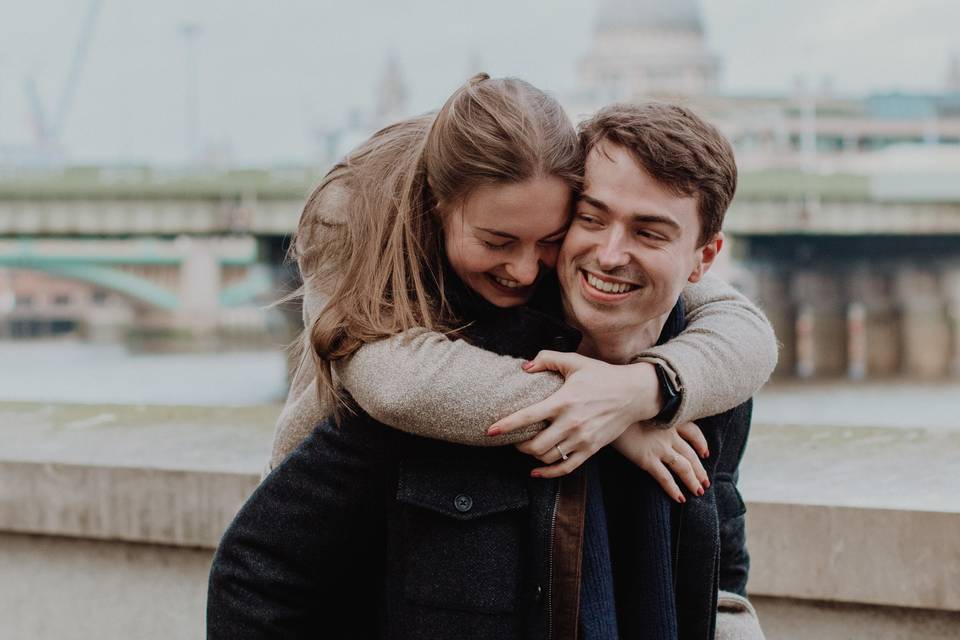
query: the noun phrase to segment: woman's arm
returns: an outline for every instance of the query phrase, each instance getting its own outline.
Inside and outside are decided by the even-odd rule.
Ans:
[[[561,386],[559,378],[543,378],[545,372],[523,374],[520,360],[489,353],[471,345],[420,329],[363,347],[349,359],[336,363],[335,368],[343,384],[361,407],[380,422],[423,436],[475,445],[501,444],[525,440],[549,419],[555,426],[576,413],[564,430],[586,428],[591,433],[573,438],[579,443],[601,428],[610,436],[601,446],[617,436],[631,423],[650,419],[660,411],[659,388],[651,367],[644,362],[617,367],[585,358],[561,373],[575,383]],[[686,330],[671,342],[638,354],[638,360],[659,362],[680,383],[684,396],[671,425],[720,413],[749,398],[766,381],[776,362],[776,341],[768,322],[756,307],[726,283],[712,276],[684,291],[688,322]],[[506,413],[538,402],[540,411],[521,410],[513,422],[500,420]],[[494,437],[482,435],[496,421],[505,434]],[[603,416],[603,425],[590,424],[598,416]],[[543,450],[552,450],[556,443],[549,443]]]
[[[492,446],[516,443],[527,439],[546,425],[534,423],[502,436],[487,436],[488,427],[500,418],[549,396],[561,388],[564,379],[552,372],[526,374],[522,368],[523,360],[495,354],[471,345],[463,340],[451,340],[442,334],[421,329],[414,329],[388,339],[365,345],[349,358],[333,364],[339,380],[361,408],[380,422],[420,436],[478,446]]]
[[[768,379],[777,363],[778,345],[772,328],[762,311],[730,285],[717,277],[707,274],[698,283],[686,286],[683,293],[688,325],[681,334],[665,344],[648,349],[638,354],[637,361],[659,363],[675,375],[682,393],[681,403],[668,425],[673,426],[724,412],[744,402],[756,393]]]

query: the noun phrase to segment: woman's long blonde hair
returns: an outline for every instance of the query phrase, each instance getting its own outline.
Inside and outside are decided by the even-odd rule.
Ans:
[[[326,407],[339,408],[339,397],[333,381],[331,363],[354,353],[362,345],[417,327],[444,331],[457,322],[444,296],[444,262],[442,216],[481,185],[518,183],[541,176],[558,176],[574,190],[579,189],[583,166],[575,130],[557,101],[528,83],[517,79],[493,79],[479,73],[456,91],[438,112],[422,115],[384,128],[348,155],[327,174],[308,199],[292,244],[291,255],[298,261],[305,284],[323,293],[327,301],[308,331],[317,373],[318,390]]]

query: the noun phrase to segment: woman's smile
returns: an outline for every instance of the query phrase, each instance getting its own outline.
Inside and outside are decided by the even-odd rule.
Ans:
[[[524,304],[532,297],[541,274],[555,266],[558,252],[569,222],[573,192],[566,183],[555,177],[539,177],[513,184],[497,184],[478,188],[463,202],[442,214],[447,257],[451,267],[465,285],[496,306],[507,307]]]

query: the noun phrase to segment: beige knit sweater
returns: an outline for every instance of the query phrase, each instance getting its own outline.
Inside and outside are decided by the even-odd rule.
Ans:
[[[500,418],[549,396],[562,385],[562,378],[551,372],[529,374],[521,370],[519,359],[500,356],[423,329],[416,329],[363,347],[349,359],[336,363],[335,374],[360,406],[379,422],[422,436],[481,446],[500,445],[524,440],[544,425],[534,425],[526,430],[492,438],[485,435],[487,427]],[[686,330],[674,340],[638,354],[636,360],[658,361],[675,374],[683,389],[683,399],[673,423],[686,422],[722,412],[746,400],[760,388],[772,372],[777,356],[776,339],[764,315],[747,299],[721,280],[708,275],[700,283],[688,286],[683,293],[688,322]],[[314,367],[305,342],[305,357],[294,375],[287,401],[277,423],[270,465],[271,469],[302,441],[328,412],[318,401]],[[310,326],[322,306],[322,296],[306,282],[303,312],[305,326]]]

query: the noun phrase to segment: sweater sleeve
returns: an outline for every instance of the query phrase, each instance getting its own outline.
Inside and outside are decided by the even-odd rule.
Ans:
[[[772,327],[762,312],[744,296],[723,280],[708,274],[698,283],[687,286],[683,292],[687,318],[687,328],[671,341],[640,353],[635,360],[659,363],[672,373],[682,390],[681,404],[672,420],[672,425],[696,420],[726,411],[744,402],[760,389],[770,376],[777,362],[778,346]]]
[[[553,373],[527,374],[520,367],[521,360],[488,352],[460,340],[451,340],[441,334],[415,329],[385,340],[365,345],[349,359],[335,363],[335,373],[360,407],[380,422],[417,435],[471,445],[499,445],[526,440],[545,425],[541,423],[524,430],[495,437],[485,436],[485,431],[494,421],[546,398],[562,386],[562,379]],[[763,385],[776,365],[777,347],[772,329],[760,310],[735,289],[718,278],[708,275],[700,283],[688,286],[683,293],[688,323],[683,333],[666,344],[642,352],[636,360],[660,363],[683,389],[681,403],[671,425],[721,413],[745,401]]]
[[[562,385],[564,379],[552,372],[528,374],[521,369],[522,360],[485,351],[462,340],[452,340],[441,334],[421,329],[414,329],[390,338],[365,345],[349,358],[335,363],[334,368],[340,381],[360,407],[380,422],[417,435],[469,445],[490,446],[509,444],[525,440],[544,427],[544,422],[525,429],[495,437],[485,436],[487,428],[499,419],[548,397]]]

